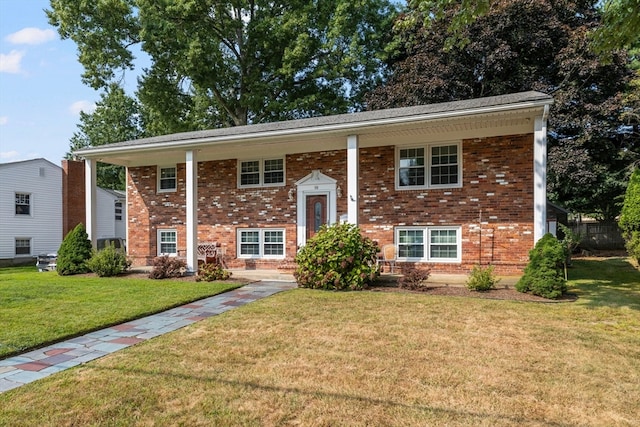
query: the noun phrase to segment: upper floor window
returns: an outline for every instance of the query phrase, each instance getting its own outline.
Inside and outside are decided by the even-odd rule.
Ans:
[[[31,201],[30,194],[26,193],[15,193],[15,215],[31,215]]]
[[[285,163],[283,158],[275,159],[263,159],[257,160],[239,161],[238,168],[238,181],[239,187],[250,187],[275,186],[284,185],[285,181]]]
[[[398,148],[396,156],[397,188],[402,189],[461,187],[461,143],[450,143],[448,144],[432,144],[423,146]]]
[[[158,192],[165,192],[176,191],[177,187],[177,174],[175,165],[170,167],[159,167],[158,174]]]
[[[122,213],[123,203],[119,201],[116,201],[115,204],[115,220],[117,221],[121,221],[122,219]]]

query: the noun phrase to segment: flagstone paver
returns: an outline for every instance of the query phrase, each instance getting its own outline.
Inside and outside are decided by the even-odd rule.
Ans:
[[[96,359],[144,341],[176,330],[199,321],[282,291],[295,288],[296,283],[285,281],[259,281],[234,290],[139,319],[127,322],[54,344],[0,361],[0,393],[13,389],[61,371]]]

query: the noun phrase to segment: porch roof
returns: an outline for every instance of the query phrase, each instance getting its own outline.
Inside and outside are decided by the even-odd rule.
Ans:
[[[79,157],[126,166],[136,166],[184,162],[184,152],[188,150],[199,150],[198,159],[202,161],[206,160],[239,158],[264,154],[274,156],[295,153],[345,148],[346,136],[356,134],[361,136],[365,147],[399,142],[403,138],[415,141],[418,134],[422,140],[425,134],[431,134],[433,138],[487,137],[508,131],[514,133],[533,132],[533,117],[540,115],[544,107],[553,103],[552,96],[539,92],[531,91],[518,93],[460,101],[319,117],[295,120],[172,134],[134,140],[77,150],[74,154]]]

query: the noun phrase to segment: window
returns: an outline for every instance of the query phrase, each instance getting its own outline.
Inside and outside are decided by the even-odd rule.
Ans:
[[[239,176],[238,181],[240,187],[250,187],[275,186],[284,185],[285,177],[284,158],[269,159],[242,161],[239,162],[238,172]]]
[[[158,256],[167,255],[177,255],[177,234],[176,230],[170,229],[162,229],[158,231]]]
[[[461,187],[461,143],[452,144],[433,144],[419,147],[401,148],[397,149],[397,188],[402,189],[449,187]]]
[[[24,193],[15,193],[15,215],[31,215],[30,202],[30,194]]]
[[[116,201],[115,204],[115,220],[118,221],[122,221],[122,213],[123,203],[119,201]]]
[[[174,166],[172,167],[159,167],[158,178],[158,192],[166,192],[175,191],[177,188],[177,182],[176,167]]]
[[[16,239],[15,240],[15,254],[16,256],[25,255],[30,255],[31,253],[31,239],[25,238],[18,238]]]
[[[284,258],[285,252],[285,247],[284,230],[280,229],[242,229],[238,231],[238,254],[239,258]]]
[[[396,240],[398,248],[398,259],[408,260],[438,262],[460,262],[461,246],[460,231],[460,227],[410,227],[396,229]]]

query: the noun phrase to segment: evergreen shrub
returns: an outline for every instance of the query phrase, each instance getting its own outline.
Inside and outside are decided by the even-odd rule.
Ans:
[[[57,253],[56,269],[59,275],[69,275],[86,273],[90,271],[87,262],[92,256],[93,252],[92,244],[88,237],[84,225],[80,223],[66,235]]]
[[[99,251],[94,251],[93,255],[87,262],[87,266],[91,271],[95,273],[100,277],[111,277],[120,274],[129,269],[131,263],[126,256],[121,250],[117,250],[113,244],[111,244]]]
[[[362,236],[358,227],[351,224],[335,224],[331,226],[323,226],[317,234],[306,242],[305,246],[301,248],[295,258],[297,265],[294,274],[299,287],[332,290],[360,290],[378,277],[379,271],[376,260],[379,250],[378,245],[369,238]]]
[[[529,262],[525,269],[524,274],[516,284],[516,290],[526,293],[529,293],[551,299],[559,298],[567,289],[566,281],[564,277],[564,263],[566,259],[566,249],[552,234],[548,233],[540,239],[529,253]]]
[[[625,243],[626,248],[630,256],[640,263],[640,168],[636,168],[631,177],[626,190],[623,206],[620,217],[619,224]]]

